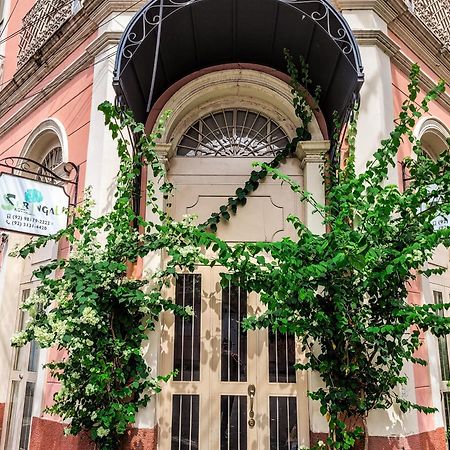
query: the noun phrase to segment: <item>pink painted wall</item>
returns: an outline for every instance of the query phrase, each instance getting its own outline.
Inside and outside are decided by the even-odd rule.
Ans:
[[[429,367],[423,367],[418,365],[414,365],[414,378],[416,398],[417,403],[427,406],[433,406],[432,396],[431,381]],[[408,95],[408,88],[409,80],[408,75],[393,64],[392,69],[394,111],[397,116],[401,109],[401,105]],[[396,35],[390,32],[389,37],[399,46],[401,50],[411,61],[419,64],[423,73],[427,75],[437,83],[439,78],[432,68],[422,60]],[[450,128],[450,111],[440,104],[435,102],[430,105],[430,110],[424,117],[435,117],[439,119],[443,122]],[[420,433],[429,432],[436,428],[435,420],[433,415],[426,415],[422,413],[418,413],[418,425]],[[421,304],[422,300],[422,286],[420,278],[409,286],[409,301],[414,304]],[[399,162],[411,154],[411,144],[407,141],[402,144],[398,156]],[[428,345],[426,340],[422,335],[423,343],[416,356],[429,361]],[[422,93],[416,102],[420,103],[426,93]],[[399,164],[399,179],[402,180],[401,167]],[[449,92],[448,85],[447,86],[447,92]]]
[[[402,103],[407,98],[408,86],[409,82],[408,75],[402,72],[398,67],[393,64],[392,69],[394,111],[397,115],[400,112]],[[433,80],[437,83],[440,79],[438,76],[429,65],[419,58],[413,52],[399,37],[391,32],[389,32],[389,37],[399,46],[401,50],[413,63],[417,63],[420,65],[422,72],[429,76]],[[425,116],[438,118],[442,121],[450,128],[450,111],[436,102],[435,102],[430,105],[430,110]],[[399,156],[400,162],[405,156],[409,155],[411,150],[409,141],[402,146]],[[450,93],[450,86],[447,82],[447,93]],[[420,102],[424,95],[417,100]]]
[[[25,143],[32,131],[48,118],[57,118],[63,125],[68,137],[69,160],[80,166],[79,200],[84,186],[85,170],[87,154],[93,83],[93,69],[91,60],[86,68],[69,79],[37,108],[30,111],[0,138],[0,158],[7,156],[16,156],[21,154]],[[33,88],[27,98],[12,106],[10,110],[0,118],[0,127],[4,124],[31,101],[34,94],[38,93],[59,75],[65,76],[64,72],[83,54],[86,48],[96,37],[96,33],[87,38],[56,68]],[[16,69],[16,56],[18,51],[19,35],[7,40],[4,81],[8,81],[13,77]],[[19,1],[16,9],[9,22],[8,35],[12,35],[21,28],[23,15],[35,4],[33,0]],[[52,396],[59,388],[59,383],[48,376],[45,391],[42,393],[45,407],[51,402]],[[61,245],[59,250],[62,255],[67,251],[67,245]],[[57,356],[52,349],[49,354],[50,360]],[[16,0],[11,0],[11,7],[15,4]]]

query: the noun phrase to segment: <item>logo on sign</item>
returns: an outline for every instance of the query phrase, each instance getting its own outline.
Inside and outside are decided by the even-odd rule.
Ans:
[[[0,206],[0,208],[6,211],[14,211],[28,214],[32,216],[37,212],[45,214],[47,216],[51,215],[56,216],[63,212],[57,207],[50,207],[44,204],[43,205],[44,197],[42,192],[36,189],[29,189],[25,191],[23,200],[18,200],[16,194],[8,193],[3,196],[3,202]]]

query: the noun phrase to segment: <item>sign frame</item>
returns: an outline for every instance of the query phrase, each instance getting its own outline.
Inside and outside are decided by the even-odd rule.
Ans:
[[[71,162],[61,164],[58,168],[59,171],[63,170],[66,176],[60,174],[36,161],[29,158],[21,157],[7,157],[0,160],[0,180],[3,174],[39,185],[43,185],[42,190],[48,190],[50,186],[61,190],[67,198],[67,204],[65,203],[62,207],[76,207],[78,200],[79,166]],[[13,229],[13,227],[7,228],[2,225],[1,230],[33,236],[47,236],[54,233],[43,233],[29,232],[22,230]],[[66,218],[64,227],[67,227],[69,218],[68,214],[65,214]],[[68,185],[72,187],[70,194],[67,189]]]

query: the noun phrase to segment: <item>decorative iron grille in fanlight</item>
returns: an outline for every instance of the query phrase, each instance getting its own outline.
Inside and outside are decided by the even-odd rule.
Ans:
[[[62,151],[61,147],[55,147],[47,153],[40,164],[44,167],[39,167],[36,172],[36,178],[41,181],[48,183],[52,183],[56,180],[50,180],[48,176],[48,172],[44,169],[48,169],[52,171],[57,167],[63,162]]]
[[[32,57],[63,24],[67,20],[73,15],[73,0],[37,0],[34,6],[26,15],[23,20],[20,37],[18,60],[17,64],[19,68]]]
[[[448,50],[450,50],[450,0],[406,0],[406,2],[413,13],[430,29]]]
[[[289,140],[281,126],[263,114],[245,109],[234,108],[221,110],[207,115],[195,122],[184,134],[177,147],[177,155],[189,157],[197,156],[206,157],[273,157],[288,144]]]

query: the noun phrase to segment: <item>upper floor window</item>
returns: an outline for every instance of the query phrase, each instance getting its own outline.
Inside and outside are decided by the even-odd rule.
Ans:
[[[280,125],[260,112],[253,111],[241,108],[230,108],[211,113],[200,118],[184,133],[177,147],[177,155],[189,157],[193,156],[210,157],[268,157],[272,158],[285,148],[289,141],[288,137]]]
[[[62,148],[58,146],[51,149],[44,157],[40,164],[49,170],[53,170],[57,168],[63,161]],[[46,181],[46,172],[43,168],[39,168],[37,172],[39,180]]]
[[[405,0],[411,12],[417,16],[443,44],[445,46],[450,50],[450,0]]]
[[[82,0],[37,0],[33,7],[24,17],[20,36],[19,49],[17,64],[19,68],[27,62],[52,36],[69,18],[81,9],[83,2]]]

